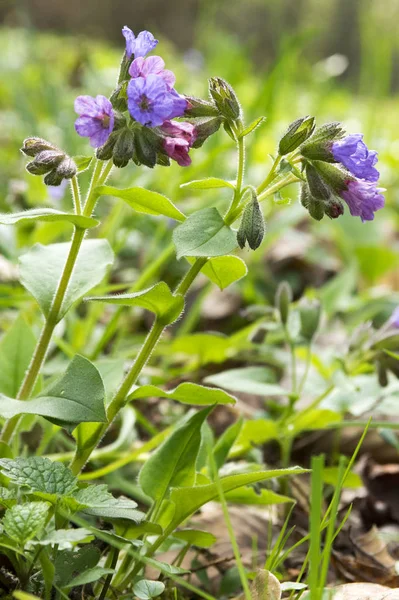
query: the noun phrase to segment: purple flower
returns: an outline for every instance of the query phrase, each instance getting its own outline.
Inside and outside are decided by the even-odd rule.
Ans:
[[[80,136],[89,137],[91,146],[97,148],[101,146],[106,142],[114,127],[114,115],[112,105],[110,101],[104,96],[98,94],[95,98],[87,95],[83,95],[76,98],[74,106],[76,112],[80,115],[75,122],[75,129]]]
[[[352,179],[347,182],[347,189],[341,192],[340,196],[344,199],[348,206],[352,216],[360,216],[362,221],[369,221],[374,219],[374,212],[384,207],[385,199],[383,195],[381,194],[382,188],[377,188],[375,183],[359,179]]]
[[[155,48],[158,42],[150,32],[146,31],[140,32],[136,38],[132,30],[125,25],[122,30],[122,33],[125,38],[126,42],[126,54],[129,59],[133,54],[135,58],[139,57],[143,57]]]
[[[166,120],[183,115],[187,105],[187,101],[174,90],[167,85],[161,76],[153,74],[151,74],[146,77],[138,77],[130,80],[127,90],[128,100],[128,107],[130,115],[137,121],[143,125],[151,127],[159,126]]]
[[[191,159],[189,155],[189,151],[197,136],[195,128],[191,123],[171,121],[165,121],[160,129],[168,136],[164,139],[163,146],[165,151],[168,156],[174,160],[181,166],[189,166],[191,163]]]
[[[399,307],[397,307],[393,312],[389,320],[389,324],[395,328],[399,329]]]
[[[333,142],[331,149],[333,156],[336,161],[340,162],[354,175],[359,178],[372,182],[378,181],[379,177],[379,173],[375,166],[378,161],[377,152],[368,149],[366,145],[362,140],[363,134],[351,134],[343,139]]]
[[[161,57],[156,56],[146,58],[140,57],[135,59],[132,63],[129,69],[129,73],[132,78],[142,77],[146,77],[151,74],[159,75],[166,82],[169,87],[173,88],[176,79],[174,74],[172,71],[164,69],[165,63]]]
[[[181,138],[189,142],[190,146],[191,147],[197,137],[195,126],[191,123],[186,122],[170,121],[165,121],[162,125],[161,130],[169,137]]]

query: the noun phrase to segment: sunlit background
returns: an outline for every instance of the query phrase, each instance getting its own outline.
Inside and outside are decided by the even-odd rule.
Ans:
[[[398,289],[399,155],[399,0],[172,0],[130,0],[22,0],[14,1],[0,1],[1,28],[0,33],[0,209],[5,210],[46,204],[70,206],[68,190],[48,190],[38,177],[29,176],[24,170],[25,160],[18,150],[24,137],[37,134],[52,140],[73,155],[89,153],[88,141],[75,135],[73,100],[80,93],[109,95],[113,89],[124,44],[120,29],[126,24],[136,32],[148,28],[161,40],[157,50],[176,73],[178,92],[205,97],[209,75],[220,75],[234,86],[243,106],[247,122],[263,114],[268,120],[249,139],[247,180],[255,182],[263,178],[278,140],[290,121],[306,114],[315,115],[319,124],[331,120],[342,120],[349,132],[364,132],[366,144],[379,151],[382,184],[386,189],[386,209],[377,213],[375,222],[365,224],[347,215],[335,221],[312,222],[298,202],[295,186],[285,194],[291,197],[291,206],[277,206],[271,201],[264,207],[268,231],[261,250],[245,258],[253,263],[251,280],[240,282],[240,292],[248,303],[272,295],[276,281],[288,277],[298,295],[308,288],[323,286],[327,311],[348,310],[354,324],[376,314],[383,319],[397,302]],[[220,132],[194,153],[191,168],[136,168],[133,164],[115,175],[118,185],[143,185],[167,194],[189,212],[216,199],[223,209],[230,200],[225,192],[192,193],[178,187],[186,181],[208,175],[234,178],[235,156],[231,140]],[[170,230],[156,220],[131,215],[123,207],[103,204],[101,210],[112,211],[114,225],[106,232],[125,259],[135,258],[124,277],[135,277],[144,242],[150,234],[162,246],[170,236]],[[15,239],[5,228],[0,238],[0,250],[12,261],[28,241],[23,229]],[[70,234],[65,226],[44,224],[36,228],[33,241],[49,243]]]

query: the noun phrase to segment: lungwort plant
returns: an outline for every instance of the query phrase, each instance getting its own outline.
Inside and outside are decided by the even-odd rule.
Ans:
[[[281,203],[280,191],[294,182],[300,186],[300,201],[314,219],[340,217],[346,205],[351,214],[370,221],[385,202],[377,183],[376,153],[368,150],[360,135],[346,135],[339,122],[316,127],[315,118],[307,116],[291,123],[279,142],[269,170],[261,182],[245,181],[245,146],[255,128],[262,126],[263,116],[246,125],[238,98],[230,85],[216,76],[209,81],[209,98],[203,99],[181,94],[175,88],[175,77],[159,56],[149,55],[159,42],[146,30],[136,36],[125,26],[126,45],[115,89],[107,95],[79,96],[75,102],[77,134],[88,138],[96,156],[71,156],[50,141],[32,136],[23,141],[22,151],[29,159],[26,169],[49,186],[70,185],[72,201],[69,211],[41,207],[0,215],[0,225],[16,226],[44,222],[69,225],[73,231],[70,243],[36,244],[20,257],[19,274],[21,284],[37,302],[43,323],[37,342],[23,316],[18,317],[1,341],[1,374],[0,415],[3,420],[0,449],[1,484],[0,505],[4,508],[0,537],[1,554],[0,587],[4,596],[52,598],[135,598],[211,596],[193,585],[177,562],[171,565],[160,561],[158,551],[176,545],[182,558],[190,547],[208,547],[214,540],[212,534],[187,527],[190,517],[210,500],[222,500],[223,507],[238,491],[249,499],[253,484],[304,472],[300,467],[288,468],[290,440],[301,428],[292,428],[292,408],[300,390],[294,388],[289,409],[282,417],[292,435],[284,436],[285,468],[271,471],[263,467],[222,471],[234,444],[239,455],[242,420],[237,421],[216,440],[207,421],[215,405],[233,406],[236,398],[217,387],[208,387],[186,381],[167,391],[139,378],[164,332],[183,316],[187,292],[200,273],[222,289],[245,276],[248,268],[236,252],[238,246],[257,250],[266,232],[261,204],[267,200]],[[142,290],[134,281],[124,294],[88,296],[101,283],[112,268],[114,254],[107,239],[94,233],[107,231],[97,218],[105,195],[127,204],[133,213],[162,217],[174,225],[172,236],[176,258],[184,263],[186,272],[174,290],[163,281]],[[46,368],[49,349],[56,338],[61,348],[63,331],[72,308],[83,301],[82,312],[96,306],[95,318],[102,322],[101,310],[116,306],[93,355],[98,355],[118,328],[123,307],[138,307],[154,314],[151,328],[118,386],[110,385],[110,366],[82,355],[71,356],[66,370],[57,378]],[[183,167],[191,164],[192,154],[216,133],[237,146],[237,175],[234,181],[211,177],[184,183],[186,192],[223,188],[231,191],[231,202],[223,212],[208,203],[189,215],[162,194],[137,186],[121,189],[107,183],[112,172],[116,181],[118,169],[126,169],[136,178],[136,168],[166,169],[173,160]],[[121,460],[120,466],[139,458],[143,464],[136,482],[129,483],[142,505],[124,496],[115,497],[105,485],[84,482],[107,473],[91,469],[105,458],[111,459],[129,435],[135,418],[129,404],[152,396],[200,407],[183,412],[179,419]],[[381,378],[389,367],[390,356],[383,352],[383,342],[388,336],[394,353],[398,337],[391,332],[369,342],[366,351],[380,364]],[[301,306],[302,336],[310,342],[318,326],[320,307],[311,303]],[[287,331],[290,289],[282,287],[277,300],[282,328]],[[25,431],[39,428],[41,439],[33,456],[22,452]],[[263,488],[264,503],[286,502],[287,498]],[[60,438],[59,455],[43,456],[50,442]],[[121,427],[117,439],[108,434],[116,422]],[[81,186],[90,171],[92,179],[84,194]],[[175,260],[168,250],[161,260]],[[252,440],[244,439],[244,448],[250,448]],[[145,273],[156,273],[149,264]],[[250,593],[243,579],[245,597]]]

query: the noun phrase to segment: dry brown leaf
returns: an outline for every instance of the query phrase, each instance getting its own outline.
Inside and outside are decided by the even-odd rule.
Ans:
[[[371,583],[353,583],[342,585],[336,588],[335,594],[333,596],[333,600],[399,600],[399,589],[391,589],[387,587]]]
[[[251,596],[252,600],[280,600],[281,596],[281,586],[278,580],[271,572],[262,569],[258,571],[256,576],[251,585]],[[241,594],[236,600],[245,600],[245,594]]]

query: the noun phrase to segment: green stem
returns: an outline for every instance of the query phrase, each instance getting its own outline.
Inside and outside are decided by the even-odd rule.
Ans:
[[[257,191],[258,197],[270,184],[275,179],[276,175],[276,171],[282,157],[278,155],[275,160],[269,173],[263,182],[258,186]]]
[[[75,227],[70,250],[48,315],[36,346],[32,360],[24,378],[16,399],[27,400],[32,393],[48,350],[54,330],[59,321],[59,316],[62,305],[77,258],[82,243],[85,235],[85,229]],[[101,161],[97,161],[93,173],[89,191],[83,213],[84,216],[91,216],[98,198],[95,192],[95,187],[104,180],[102,176],[105,172],[105,177],[107,177],[112,167],[112,161],[105,166],[102,174],[103,164]],[[19,415],[6,421],[1,434],[1,441],[7,443],[11,440],[20,420]],[[79,201],[77,207],[81,206]]]
[[[74,204],[75,212],[77,215],[81,215],[82,213],[81,197],[79,185],[77,176],[75,175],[71,180],[71,187],[73,200]]]
[[[179,294],[185,296],[189,288],[201,270],[208,260],[208,258],[198,258],[187,272],[180,283],[177,287],[175,291],[175,295]]]

